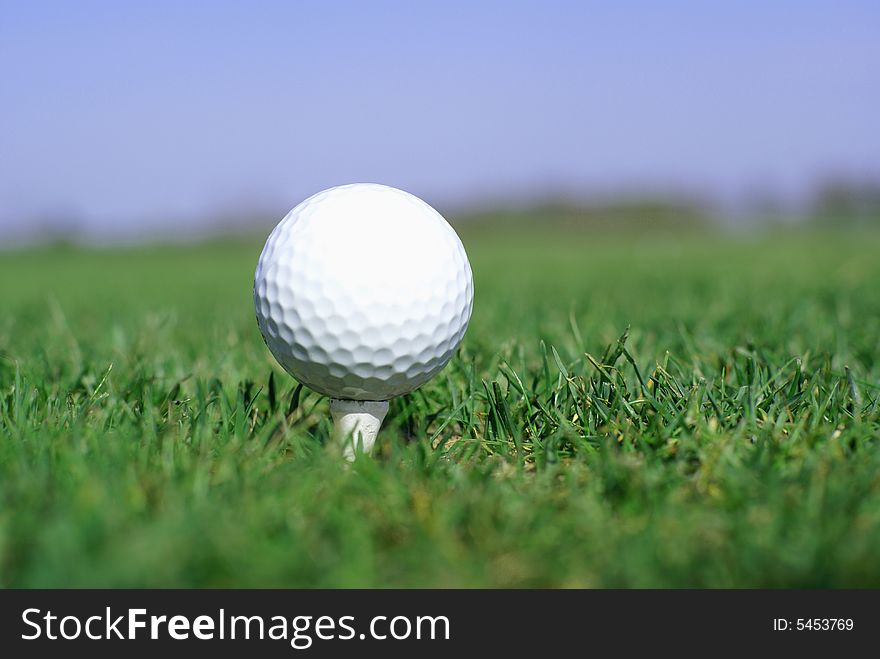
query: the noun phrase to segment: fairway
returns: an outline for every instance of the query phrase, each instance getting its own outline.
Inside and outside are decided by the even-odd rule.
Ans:
[[[93,249],[60,245],[0,253],[0,586],[5,587],[867,587],[880,587],[880,236],[875,232],[745,235],[539,232],[534,226],[506,233],[464,226],[460,233],[474,270],[475,300],[471,326],[458,353],[438,376],[412,394],[393,400],[374,453],[347,470],[331,444],[328,399],[300,387],[278,367],[259,337],[252,300],[253,271],[265,236],[182,245]]]

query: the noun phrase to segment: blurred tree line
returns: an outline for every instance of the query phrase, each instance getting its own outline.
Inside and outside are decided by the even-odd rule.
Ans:
[[[519,207],[493,209],[451,217],[454,225],[466,224],[469,230],[484,228],[488,230],[499,228],[512,229],[521,228],[534,229],[536,225],[548,230],[611,232],[691,231],[710,230],[718,224],[708,206],[696,200],[674,197],[638,198],[634,197],[592,202],[575,202],[564,200],[551,200]]]
[[[784,230],[800,227],[824,229],[866,227],[880,227],[880,180],[841,178],[824,179],[798,211],[782,202],[769,191],[757,202],[753,199],[746,209],[731,216],[709,201],[696,196],[625,197],[574,201],[562,198],[513,207],[503,207],[451,216],[453,224],[467,225],[468,230],[532,228],[539,226],[548,230],[604,232],[615,233],[685,232],[692,233],[715,230],[724,225],[753,229],[761,227]]]
[[[880,181],[867,179],[861,180],[839,178],[829,180],[818,187],[812,206],[811,219],[812,223],[823,226],[880,226]]]

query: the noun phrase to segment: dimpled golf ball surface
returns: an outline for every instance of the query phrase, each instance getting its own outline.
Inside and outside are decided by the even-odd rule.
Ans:
[[[299,204],[281,221],[268,238],[256,268],[254,296],[258,324],[269,350],[288,373],[309,387],[330,397],[357,400],[385,400],[414,390],[435,375],[450,359],[467,329],[473,302],[473,284],[470,264],[457,234],[439,213],[423,201],[407,192],[377,184],[354,184],[327,189]]]

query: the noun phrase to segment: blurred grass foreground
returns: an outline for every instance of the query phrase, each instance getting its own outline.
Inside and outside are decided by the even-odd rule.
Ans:
[[[252,310],[251,284],[262,237],[182,245],[104,248],[47,246],[0,253],[0,586],[324,586],[777,587],[880,586],[880,233],[875,229],[790,231],[736,236],[710,231],[600,231],[571,229],[564,221],[537,226],[526,222],[473,222],[460,228],[475,274],[476,298],[472,323],[459,354],[437,378],[413,394],[393,401],[374,458],[345,471],[329,446],[328,402],[283,374],[262,344]]]

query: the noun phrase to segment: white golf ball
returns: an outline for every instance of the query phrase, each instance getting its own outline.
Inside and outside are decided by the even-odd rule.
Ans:
[[[288,373],[312,389],[335,398],[357,400],[386,400],[412,391],[430,379],[449,361],[466,332],[473,304],[473,277],[466,253],[455,231],[436,210],[420,199],[401,190],[377,184],[355,184],[336,187],[315,194],[291,210],[271,233],[261,254],[255,274],[254,298],[258,323],[269,350]]]

